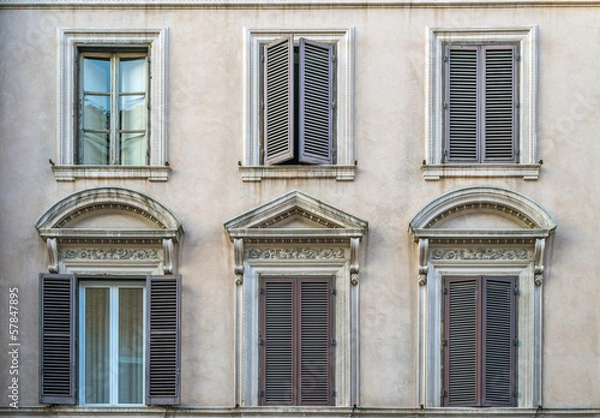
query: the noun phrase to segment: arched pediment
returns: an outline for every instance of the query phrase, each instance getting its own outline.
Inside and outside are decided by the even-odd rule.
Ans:
[[[50,237],[59,238],[103,239],[134,238],[145,239],[149,238],[164,239],[168,238],[178,240],[183,232],[181,224],[174,214],[162,204],[148,196],[132,190],[116,187],[97,187],[78,191],[60,200],[47,210],[38,220],[35,225],[42,238],[46,239]]]
[[[435,198],[419,211],[410,222],[410,229],[416,238],[432,237],[449,238],[471,237],[536,238],[547,237],[556,227],[556,223],[550,214],[541,206],[529,198],[517,192],[504,188],[492,186],[471,186],[454,190]]]
[[[232,239],[237,238],[339,238],[362,237],[366,231],[368,223],[297,190],[294,190],[274,200],[242,214],[224,223],[225,228]]]

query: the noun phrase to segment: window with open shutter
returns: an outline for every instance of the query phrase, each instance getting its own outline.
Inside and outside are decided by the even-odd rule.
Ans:
[[[332,289],[331,278],[299,277],[290,278],[262,278],[261,283],[261,298],[262,312],[260,337],[261,351],[261,404],[266,405],[329,405],[333,404],[332,381],[333,356],[332,325]]]
[[[445,160],[449,162],[479,163],[516,162],[517,102],[517,86],[516,75],[517,49],[515,45],[479,44],[470,44],[462,45],[446,44],[445,49],[445,89],[444,112]]]
[[[264,164],[271,165],[283,163],[310,164],[333,164],[334,158],[333,146],[334,106],[333,88],[334,68],[334,49],[333,45],[300,38],[298,46],[294,45],[294,37],[290,35],[270,43],[264,47],[264,69],[263,73],[264,85],[263,95],[264,107],[263,143],[264,149]]]
[[[47,404],[67,404],[72,405],[76,403],[76,362],[77,358],[75,349],[76,339],[76,280],[73,275],[55,274],[43,274],[41,278],[41,321],[40,344],[40,403]]]
[[[449,406],[515,406],[516,358],[516,334],[515,279],[511,277],[447,277],[444,281],[444,405]]]

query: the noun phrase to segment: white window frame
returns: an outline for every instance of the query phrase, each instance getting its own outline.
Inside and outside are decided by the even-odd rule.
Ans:
[[[522,177],[526,180],[538,180],[541,164],[538,158],[537,129],[536,131],[538,62],[537,53],[537,25],[530,26],[470,28],[427,28],[426,87],[426,134],[425,163],[421,168],[424,180],[438,180],[444,177]],[[517,43],[519,52],[517,96],[519,97],[519,105],[517,115],[517,141],[515,145],[518,152],[516,162],[481,163],[465,164],[443,162],[444,144],[444,45],[448,43],[496,43],[500,44]]]
[[[60,29],[58,43],[59,47],[58,80],[58,120],[56,144],[56,158],[52,167],[56,181],[73,181],[79,178],[143,178],[152,181],[167,181],[170,169],[167,164],[167,99],[166,95],[167,73],[167,27],[158,29],[137,29],[125,30],[103,29]],[[76,118],[78,92],[74,91],[79,70],[75,64],[79,56],[79,50],[81,46],[96,48],[123,48],[140,47],[147,48],[150,74],[149,89],[150,110],[148,116],[150,129],[148,141],[150,150],[149,164],[144,166],[131,166],[113,165],[89,166],[77,164],[75,160],[75,144],[78,134],[74,122]]]
[[[240,168],[242,181],[260,181],[266,178],[335,178],[339,180],[353,180],[355,175],[353,123],[354,115],[353,103],[354,97],[354,27],[344,29],[288,29],[282,30],[244,29],[244,111],[244,145],[243,158]],[[269,166],[261,164],[261,115],[262,75],[261,48],[272,41],[291,34],[297,39],[303,37],[319,42],[334,44],[336,49],[336,81],[334,86],[336,101],[335,134],[336,162],[332,165],[275,165]]]
[[[79,313],[78,311],[79,332],[78,356],[79,362],[79,405],[87,406],[144,406],[146,397],[145,393],[146,387],[146,346],[147,342],[146,327],[146,304],[147,294],[145,285],[146,281],[121,280],[112,282],[93,280],[89,281],[85,280],[79,280]],[[143,348],[142,361],[143,380],[142,389],[142,401],[138,404],[124,404],[118,403],[118,344],[114,343],[118,340],[118,304],[114,302],[118,300],[118,290],[122,288],[139,288],[143,289],[143,311],[142,315],[143,321],[143,340],[142,344]],[[85,323],[85,303],[84,292],[88,287],[99,288],[108,288],[109,292],[110,312],[109,316],[110,338],[109,349],[110,355],[109,396],[110,402],[106,404],[87,404],[85,400],[85,334],[86,330]]]

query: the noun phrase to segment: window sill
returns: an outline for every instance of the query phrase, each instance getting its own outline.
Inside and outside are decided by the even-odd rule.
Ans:
[[[168,180],[168,176],[171,169],[166,166],[94,166],[72,165],[58,165],[52,167],[56,181],[74,181],[79,178],[99,178],[104,179],[108,178],[113,179],[117,178],[122,179],[146,179],[150,181],[163,182]]]
[[[439,180],[443,177],[523,177],[524,180],[538,180],[541,167],[541,164],[480,164],[476,165],[464,164],[446,164],[424,165],[421,168],[424,180]]]
[[[296,178],[334,178],[339,181],[353,181],[355,177],[356,165],[315,165],[313,166],[240,166],[240,171],[243,182],[258,182],[264,179],[276,179],[281,178],[285,179]]]

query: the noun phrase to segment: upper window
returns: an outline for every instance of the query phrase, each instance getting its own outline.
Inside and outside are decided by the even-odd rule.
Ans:
[[[427,94],[429,99],[426,157],[422,170],[426,180],[436,180],[442,177],[456,176],[471,177],[518,176],[527,179],[538,179],[540,164],[537,157],[537,144],[535,132],[536,75],[536,26],[499,29],[430,29]]]
[[[263,178],[332,177],[342,181],[354,179],[353,142],[351,126],[352,116],[352,63],[353,57],[352,42],[353,30],[337,31],[317,31],[275,32],[250,30],[247,34],[248,58],[246,72],[247,109],[245,151],[243,163],[241,167],[242,179],[246,181],[259,181]]]
[[[148,97],[147,84],[148,80],[147,55],[146,51],[135,53],[105,53],[100,52],[82,52],[79,61],[79,90],[78,135],[76,151],[78,164],[99,165],[143,166],[147,164],[148,139]]]
[[[57,158],[52,166],[57,180],[70,181],[83,177],[110,178],[145,178],[155,181],[166,181],[169,170],[166,153],[166,29],[154,30],[60,30],[60,50],[59,107],[60,113],[57,146]]]

